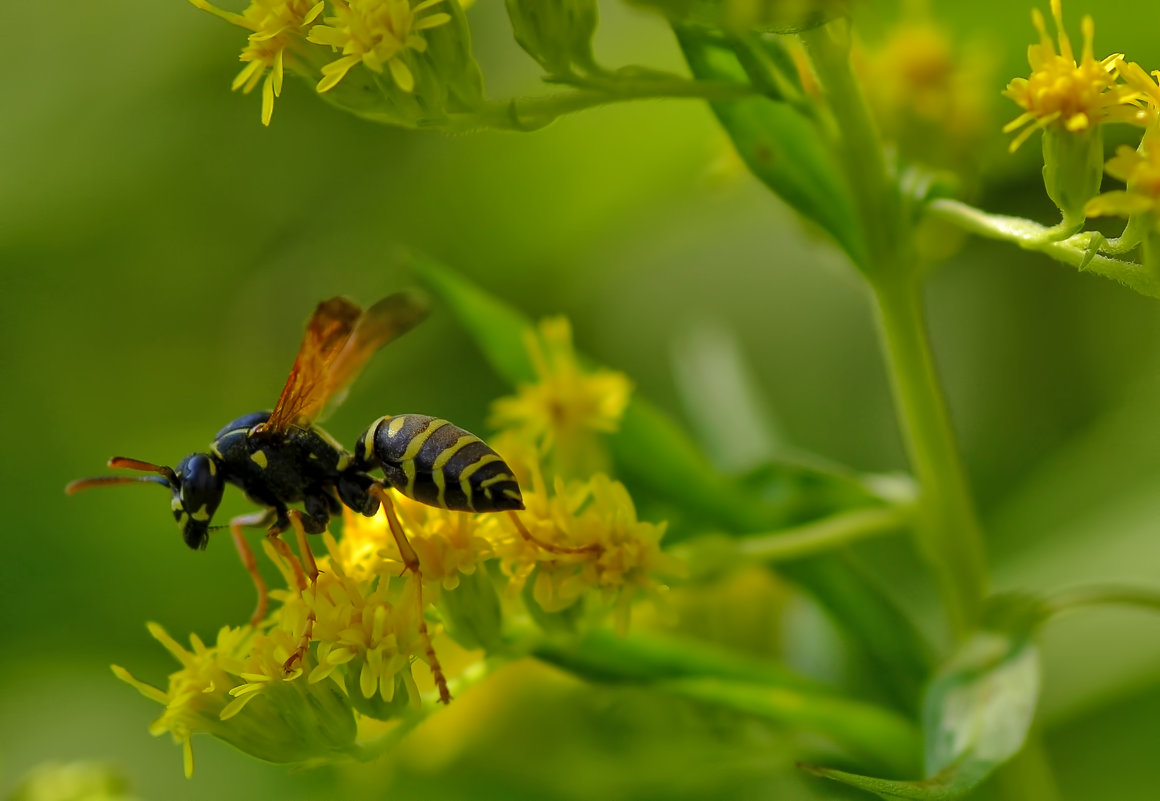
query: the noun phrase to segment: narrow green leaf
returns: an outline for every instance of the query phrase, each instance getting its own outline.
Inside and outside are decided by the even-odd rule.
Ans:
[[[409,265],[426,287],[446,304],[459,322],[470,334],[494,370],[512,385],[535,380],[535,372],[525,344],[524,333],[532,327],[532,321],[516,309],[484,291],[442,264],[414,254]]]
[[[1039,692],[1039,651],[1027,632],[1013,633],[983,630],[970,637],[943,667],[927,691],[923,715],[926,779],[907,781],[882,779],[808,765],[809,772],[875,793],[884,798],[927,799],[935,800],[961,798],[982,783],[994,770],[1021,750],[1031,725]]]
[[[861,269],[866,263],[863,240],[852,197],[838,170],[835,155],[825,146],[826,136],[817,123],[789,104],[765,96],[710,103],[712,109],[750,171],[794,209],[829,233]],[[700,80],[746,80],[745,70],[734,53],[717,37],[704,28],[677,25],[674,29],[691,71]]]
[[[921,740],[914,724],[891,710],[850,698],[779,665],[748,658],[713,645],[682,638],[652,634],[620,637],[606,631],[594,631],[578,639],[552,638],[539,643],[532,653],[538,658],[595,682],[637,682],[676,696],[761,719],[786,728],[824,736],[851,754],[886,769],[903,772],[917,767]]]

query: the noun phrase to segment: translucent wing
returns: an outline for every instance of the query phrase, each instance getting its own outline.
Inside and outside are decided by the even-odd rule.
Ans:
[[[326,402],[328,381],[327,377],[333,364],[349,340],[362,314],[361,310],[355,303],[340,297],[336,297],[320,303],[309,321],[295,361],[281,394],[268,421],[263,427],[267,432],[284,432],[293,426],[307,424],[318,416]]]
[[[350,337],[328,369],[324,400],[327,413],[343,401],[350,386],[373,354],[379,349],[411,329],[426,317],[429,308],[423,298],[416,293],[400,292],[382,299],[366,310],[358,320]]]
[[[365,311],[343,297],[333,298],[320,304],[308,324],[299,352],[281,395],[264,429],[268,431],[283,432],[293,426],[308,425],[341,402],[349,387],[371,356],[381,347],[409,330],[426,316],[427,306],[418,295],[403,292],[388,296]]]

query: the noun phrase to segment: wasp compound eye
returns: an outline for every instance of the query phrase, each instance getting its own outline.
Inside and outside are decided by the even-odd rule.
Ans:
[[[224,490],[224,482],[213,459],[208,454],[196,453],[188,456],[180,462],[176,471],[177,479],[174,502],[174,514],[182,530],[186,544],[193,549],[203,549],[207,544],[209,524],[221,501]]]

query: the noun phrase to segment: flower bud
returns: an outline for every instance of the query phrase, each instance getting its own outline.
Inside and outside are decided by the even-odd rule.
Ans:
[[[439,605],[442,612],[447,633],[463,647],[470,650],[479,649],[493,652],[502,646],[502,629],[503,615],[498,594],[494,584],[486,568],[481,566],[472,573],[461,576],[457,588],[443,591]]]
[[[1084,205],[1099,192],[1103,174],[1104,159],[1102,129],[1095,127],[1073,132],[1056,127],[1050,127],[1044,130],[1043,141],[1043,153],[1044,159],[1043,174],[1046,192],[1062,213],[1064,226],[1078,229],[1085,219]]]

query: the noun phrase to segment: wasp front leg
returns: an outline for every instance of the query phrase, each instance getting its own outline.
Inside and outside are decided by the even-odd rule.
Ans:
[[[233,540],[242,562],[254,582],[258,595],[257,606],[250,620],[250,625],[255,628],[266,615],[268,604],[268,591],[265,583],[257,568],[255,557],[243,534],[243,529],[249,527],[266,527],[271,523],[274,516],[273,510],[263,510],[258,512],[233,518],[229,523]]]

